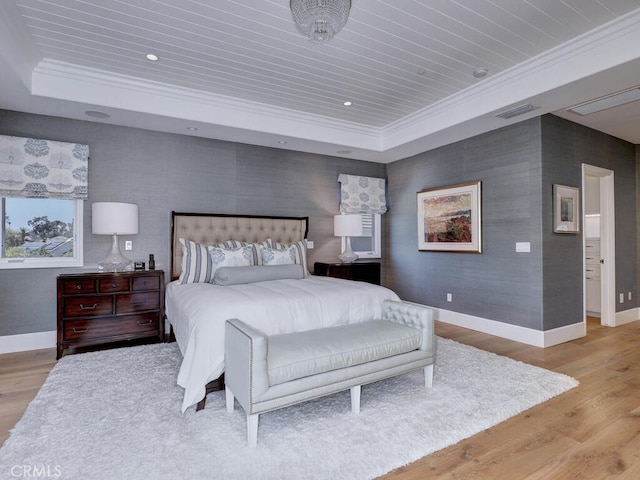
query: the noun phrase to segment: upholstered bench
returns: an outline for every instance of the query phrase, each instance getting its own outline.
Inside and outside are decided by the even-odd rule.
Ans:
[[[422,305],[386,300],[382,306],[382,319],[301,332],[269,336],[237,319],[228,320],[225,327],[225,375],[227,412],[233,412],[236,397],[247,415],[248,444],[256,446],[259,414],[351,388],[352,411],[357,414],[360,409],[360,386],[424,367],[425,385],[431,388],[436,350],[432,311]]]

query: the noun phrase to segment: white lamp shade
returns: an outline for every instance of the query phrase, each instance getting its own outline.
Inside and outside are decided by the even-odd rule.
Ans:
[[[357,237],[363,235],[362,216],[358,214],[349,214],[347,215],[338,215],[334,216],[334,235],[342,237],[350,237],[352,236]]]
[[[114,235],[112,234],[129,235],[138,234],[138,204],[112,202],[96,202],[92,204],[92,234]]]

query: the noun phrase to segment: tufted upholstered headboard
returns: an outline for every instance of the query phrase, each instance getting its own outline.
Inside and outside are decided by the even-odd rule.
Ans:
[[[293,243],[307,238],[308,228],[308,217],[278,217],[218,214],[172,212],[171,223],[171,281],[179,278],[181,271],[182,249],[178,238],[185,238],[204,245],[211,245],[230,240],[235,240],[249,242],[260,242],[270,238],[277,242],[286,243]]]

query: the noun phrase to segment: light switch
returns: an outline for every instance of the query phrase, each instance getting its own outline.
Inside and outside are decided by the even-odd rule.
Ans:
[[[531,249],[530,244],[530,242],[516,242],[516,252],[523,253],[530,253]]]

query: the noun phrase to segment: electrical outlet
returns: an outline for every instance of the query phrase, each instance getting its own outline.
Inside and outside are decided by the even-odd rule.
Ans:
[[[125,250],[127,251],[131,251],[132,249],[132,242],[131,240],[127,240],[126,242],[125,240]]]
[[[452,295],[451,293],[447,293],[447,302],[452,302]]]
[[[619,303],[624,303],[624,295],[625,294],[621,293],[619,295]]]
[[[631,301],[632,299],[632,292],[629,291],[628,294],[628,300]]]
[[[314,241],[307,240],[307,249],[314,249]]]

